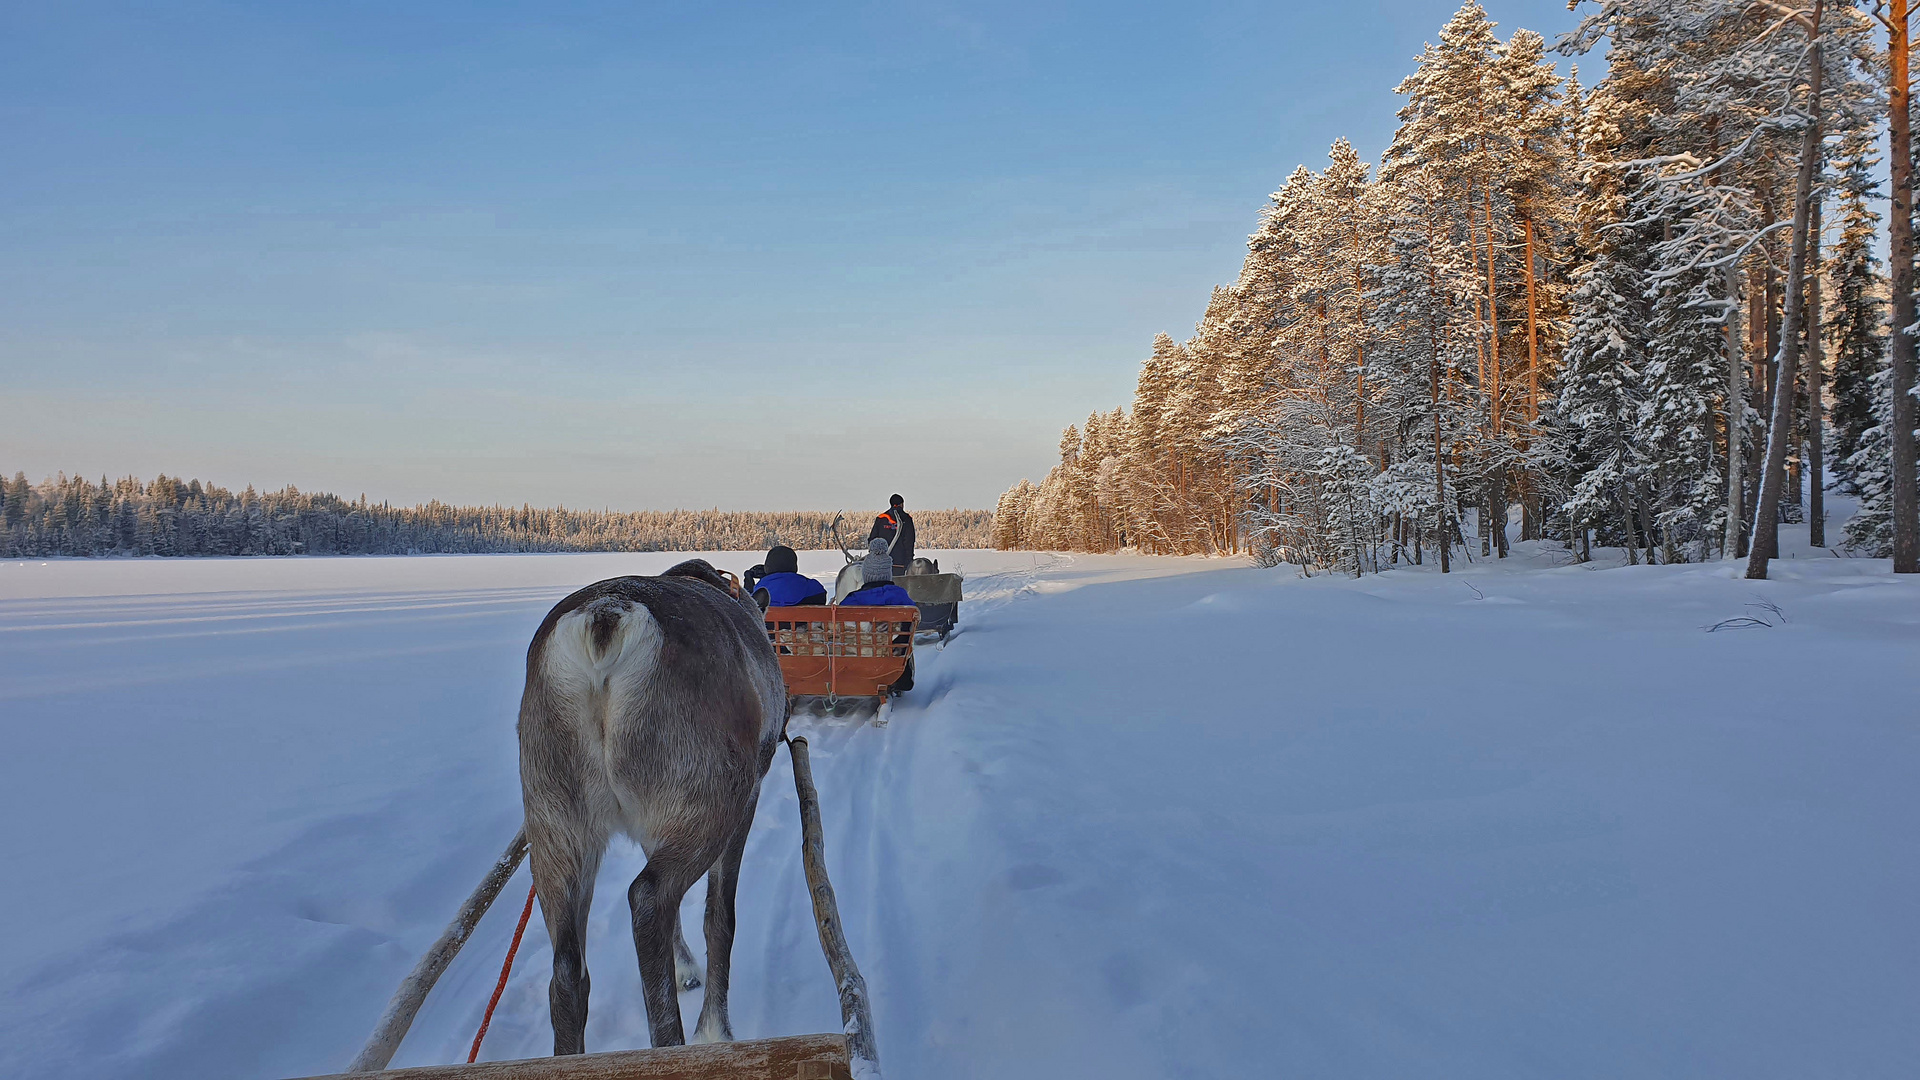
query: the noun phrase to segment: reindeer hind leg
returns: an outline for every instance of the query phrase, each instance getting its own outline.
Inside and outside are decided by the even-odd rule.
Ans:
[[[705,933],[707,949],[707,988],[694,1038],[695,1043],[731,1042],[733,1038],[728,1009],[729,1004],[731,951],[736,931],[736,902],[739,873],[757,799],[748,803],[747,812],[720,858],[710,869],[705,917]]]
[[[532,847],[532,867],[536,891],[553,950],[553,973],[549,989],[550,1009],[555,1055],[581,1054],[585,1049],[584,1037],[590,994],[590,979],[584,951],[594,883],[600,860],[600,852],[582,858],[579,852],[554,852],[544,843]]]
[[[676,989],[675,962],[679,906],[689,888],[705,873],[711,860],[711,852],[690,851],[667,842],[658,846],[628,890],[634,940],[653,1047],[684,1045],[685,1037]]]
[[[673,914],[674,966],[674,979],[677,989],[683,992],[699,988],[702,984],[701,969],[685,937],[680,910],[676,907]],[[647,842],[642,841],[643,850],[652,847]],[[647,850],[648,858],[652,858],[652,850]]]
[[[675,942],[674,953],[674,966],[676,987],[682,992],[699,988],[702,984],[701,972],[698,962],[694,956],[686,939],[678,910],[676,907],[674,935]]]

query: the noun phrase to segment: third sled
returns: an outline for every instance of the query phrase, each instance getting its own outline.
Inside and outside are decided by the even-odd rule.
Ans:
[[[939,573],[937,560],[933,560],[931,573],[910,571],[894,579],[913,600],[921,616],[916,633],[938,633],[944,643],[957,624],[959,605],[962,598],[962,578],[959,574]],[[916,564],[930,561],[915,559]]]

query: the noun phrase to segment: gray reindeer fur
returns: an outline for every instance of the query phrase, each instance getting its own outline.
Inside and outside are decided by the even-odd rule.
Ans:
[[[556,1054],[583,1053],[590,984],[583,945],[597,868],[612,834],[623,831],[642,846],[648,861],[627,892],[653,1046],[685,1042],[677,995],[676,959],[692,967],[679,928],[680,901],[693,884],[710,873],[705,921],[707,960],[705,1003],[694,1035],[697,1043],[732,1039],[727,1009],[737,879],[761,784],[782,733],[786,712],[784,681],[753,601],[729,596],[727,582],[703,560],[681,563],[660,576],[602,580],[565,598],[548,613],[531,641],[518,727],[525,818],[534,882],[554,951],[550,1002]]]

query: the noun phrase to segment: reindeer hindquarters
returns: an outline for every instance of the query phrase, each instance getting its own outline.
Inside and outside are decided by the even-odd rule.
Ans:
[[[707,925],[709,989],[699,1034],[704,1038],[727,1038],[726,999],[737,875],[759,788],[780,736],[786,701],[779,670],[756,613],[704,582],[618,578],[579,591],[549,612],[528,653],[528,681],[520,718],[521,774],[536,883],[556,955],[551,1007],[557,1054],[583,1051],[587,995],[584,938],[595,869],[611,832],[625,832],[647,851],[647,864],[627,892],[652,1044],[665,1047],[686,1041],[677,998],[676,959],[689,959],[680,926],[679,908],[688,888],[711,871]]]

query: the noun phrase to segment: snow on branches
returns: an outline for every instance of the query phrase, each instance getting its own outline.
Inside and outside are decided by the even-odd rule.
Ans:
[[[1344,138],[1333,144],[1325,170],[1296,169],[1263,207],[1237,281],[1216,289],[1191,338],[1159,336],[1141,369],[1131,410],[1095,414],[1063,439],[1061,462],[1038,486],[1023,480],[1003,497],[995,521],[996,546],[1185,553],[1252,552],[1264,561],[1356,574],[1478,547],[1480,556],[1505,556],[1513,527],[1523,540],[1559,539],[1583,557],[1596,542],[1662,563],[1743,556],[1753,533],[1768,415],[1791,417],[1780,520],[1799,520],[1807,485],[1823,483],[1824,404],[1803,374],[1785,411],[1771,408],[1790,310],[1820,313],[1819,289],[1833,295],[1801,369],[1832,357],[1840,472],[1871,498],[1886,488],[1886,338],[1869,197],[1884,75],[1868,15],[1844,0],[1814,10],[1747,0],[1605,0],[1557,49],[1575,54],[1606,44],[1607,75],[1589,91],[1555,73],[1542,37],[1521,29],[1504,41],[1476,2],[1459,8],[1400,85],[1400,125],[1375,171]],[[1837,245],[1823,261],[1818,226],[1796,233],[1796,180],[1811,130],[1820,156],[1811,201],[1836,200]],[[1787,254],[1797,242],[1808,270],[1794,279]],[[1807,89],[1817,57],[1822,93]]]

